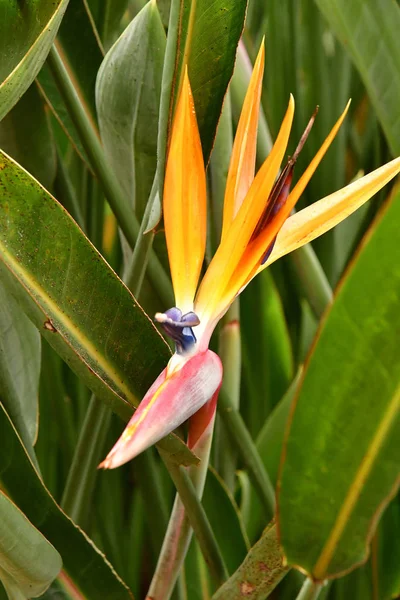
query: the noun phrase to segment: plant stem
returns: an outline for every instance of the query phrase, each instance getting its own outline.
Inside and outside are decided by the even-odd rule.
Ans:
[[[313,311],[318,320],[319,320],[327,307],[332,301],[333,297],[333,293],[324,271],[311,245],[307,244],[290,254],[290,259],[293,265],[298,279]]]
[[[230,399],[232,406],[235,410],[239,410],[240,400],[241,364],[240,308],[239,303],[239,298],[237,298],[228,311],[222,322],[219,335],[219,354],[223,365],[224,373],[222,388],[224,394]],[[233,443],[229,434],[226,430],[226,426],[220,419],[217,421],[218,441],[217,447],[218,449],[217,457],[221,474],[228,488],[233,492],[235,484],[235,477],[237,458],[237,448]]]
[[[93,395],[90,402],[80,434],[61,501],[61,508],[72,518],[74,522],[84,527],[88,512],[97,474],[96,467],[99,462],[105,435],[108,429],[111,412],[107,406]]]
[[[165,538],[148,594],[154,600],[169,600],[184,561],[192,536],[192,521],[197,520],[191,514],[191,506],[186,502],[191,495],[190,488],[194,488],[196,496],[190,499],[198,505],[200,511],[204,512],[200,503],[203,491],[207,473],[214,426],[215,414],[215,409],[214,414],[200,437],[194,445],[192,449],[200,459],[200,465],[183,470],[191,483],[187,491],[187,478],[183,476],[179,478],[182,494],[182,498],[178,489]],[[168,457],[162,455],[169,471],[172,477],[171,467],[168,461]],[[197,523],[202,528],[202,520]],[[207,553],[207,548],[202,548],[203,552]],[[180,592],[180,586],[178,586],[178,592]],[[178,472],[178,477],[182,474]]]
[[[301,589],[296,599],[297,600],[315,600],[317,599],[322,588],[323,583],[317,583],[310,579],[306,579],[303,584]]]
[[[133,249],[139,234],[139,224],[125,197],[117,178],[107,162],[98,134],[85,111],[61,57],[55,45],[52,46],[47,60],[51,71],[58,88],[73,121],[89,159],[94,172],[98,178],[111,207],[125,236]],[[172,290],[170,281],[156,255],[151,253],[149,264],[149,276],[157,290],[165,306],[172,306]]]
[[[249,432],[238,410],[235,409],[226,393],[222,389],[219,397],[218,406],[219,413],[231,437],[232,441],[237,448],[243,461],[249,470],[249,475],[258,494],[269,520],[275,512],[275,494],[274,489]]]
[[[221,585],[229,576],[221,553],[205,511],[199,499],[192,481],[189,474],[185,468],[167,461],[168,469],[185,509],[185,511],[201,548],[204,558],[217,585]]]
[[[133,251],[130,263],[127,268],[124,278],[125,282],[136,298],[138,299],[147,268],[148,267],[154,238],[154,231],[146,233],[146,226],[153,203],[153,196],[156,192],[156,183],[157,179],[155,178],[148,202],[144,213],[139,232],[138,238]],[[169,306],[173,305],[172,297]]]

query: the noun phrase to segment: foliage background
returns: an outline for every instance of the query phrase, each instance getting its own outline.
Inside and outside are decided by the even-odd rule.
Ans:
[[[185,56],[188,60],[208,170],[210,209],[208,259],[217,244],[224,184],[233,136],[255,55],[265,35],[266,59],[257,159],[259,165],[270,149],[291,92],[297,107],[292,145],[297,141],[316,105],[321,105],[317,120],[295,172],[302,173],[347,101],[353,97],[349,117],[301,200],[303,207],[400,154],[400,7],[394,0],[267,0],[249,0],[245,24],[245,1],[183,2],[124,0],[28,1],[23,5],[4,1],[0,7],[0,147],[62,203],[97,249],[131,289],[149,316],[172,305],[163,231],[139,235],[158,223],[171,96]],[[280,567],[255,580],[254,565],[273,564],[279,555],[274,528],[265,530],[273,514],[271,486],[276,486],[284,434],[291,402],[297,395],[296,426],[291,430],[281,482],[280,511],[282,541],[289,560],[311,574],[316,564],[308,549],[323,547],[326,528],[345,500],[346,490],[372,441],[382,416],[392,409],[390,426],[339,545],[329,575],[341,575],[319,591],[319,598],[386,600],[400,595],[400,499],[394,493],[400,458],[398,404],[400,377],[399,333],[400,261],[398,242],[399,192],[385,189],[357,213],[313,244],[279,261],[252,283],[219,329],[213,343],[224,359],[226,374],[203,505],[231,580],[219,590],[194,538],[173,597],[195,599],[248,597],[296,598],[304,576]],[[0,402],[0,501],[3,526],[0,533],[0,598],[54,598],[123,599],[144,597],[156,565],[174,495],[173,483],[154,448],[115,472],[96,471],[96,466],[123,430],[123,422],[168,359],[168,348],[122,285],[51,197],[15,164],[2,157],[0,181]],[[168,439],[165,448],[186,463],[193,459],[176,438]],[[371,516],[384,511],[378,527],[369,533]],[[242,29],[234,73],[225,97]],[[45,590],[58,572],[63,560],[62,574]],[[130,248],[138,238],[133,261]]]

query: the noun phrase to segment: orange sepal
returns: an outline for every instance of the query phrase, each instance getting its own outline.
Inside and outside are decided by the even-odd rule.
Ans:
[[[288,108],[275,143],[269,155],[258,172],[238,212],[231,225],[225,238],[219,246],[201,283],[195,303],[195,311],[199,318],[209,320],[220,311],[221,300],[232,302],[236,292],[227,287],[240,263],[264,209],[266,200],[269,196],[286,150],[294,115],[294,100],[291,95]]]
[[[249,245],[238,268],[235,272],[230,283],[230,287],[237,294],[263,267],[260,263],[264,254],[279,232],[311,178],[337,134],[349,109],[350,100],[341,115],[326,138],[321,147],[289,195],[283,207],[271,220],[256,239]],[[227,294],[231,295],[233,291],[229,290]]]
[[[192,309],[194,295],[196,290],[204,256],[206,240],[206,180],[202,150],[188,74],[186,68],[174,118],[166,169],[163,204],[165,229],[169,260],[176,304],[184,313]]]
[[[254,67],[242,109],[234,141],[227,179],[224,201],[222,240],[226,237],[228,230],[242,203],[249,189],[254,178],[256,154],[258,121],[264,68],[264,40],[260,48]]]

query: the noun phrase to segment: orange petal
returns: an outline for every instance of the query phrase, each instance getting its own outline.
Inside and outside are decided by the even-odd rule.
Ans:
[[[204,257],[206,238],[206,179],[200,137],[197,124],[193,99],[186,69],[175,114],[166,169],[163,206],[168,253],[176,304],[185,313],[193,308],[193,301]]]
[[[400,172],[400,158],[397,158],[342,189],[318,201],[288,218],[278,235],[274,248],[267,262],[259,268],[259,271],[286,254],[293,251],[323,234],[346,218],[367,201]]]
[[[251,185],[254,178],[256,154],[258,120],[264,68],[264,40],[263,40],[256,60],[242,109],[237,129],[231,157],[225,192],[222,234],[222,241],[226,236],[229,228]]]
[[[286,149],[294,115],[294,100],[291,95],[288,108],[275,143],[269,155],[257,174],[224,239],[219,246],[201,283],[196,299],[195,310],[201,321],[212,319],[219,307],[222,298],[230,294],[232,302],[236,292],[227,287],[241,260],[261,216],[279,170]]]
[[[260,266],[260,262],[267,249],[279,232],[321,161],[337,134],[339,129],[342,124],[350,105],[350,100],[346,106],[342,114],[337,121],[308,167],[290,193],[283,207],[269,223],[260,234],[248,247],[245,254],[230,283],[230,287],[237,294],[265,265]],[[230,290],[228,294],[233,293]]]

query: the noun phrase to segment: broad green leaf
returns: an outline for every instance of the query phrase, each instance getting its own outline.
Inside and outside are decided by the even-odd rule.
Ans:
[[[47,188],[51,190],[56,174],[56,154],[54,141],[50,127],[49,118],[42,99],[35,84],[32,84],[19,101],[0,123],[0,147],[11,156]]]
[[[52,3],[45,0],[27,0],[23,2],[2,2],[0,6],[0,54],[2,58],[0,65],[0,120],[6,115],[28,88],[35,78],[46,58],[55,37],[69,0],[58,0]]]
[[[0,278],[0,400],[6,408],[28,452],[32,455],[32,447],[36,441],[38,422],[38,393],[40,369],[40,336],[37,330],[15,301],[9,294]]]
[[[398,305],[400,293],[400,251],[397,241],[400,216],[400,196],[398,193],[387,206],[367,237],[362,249],[341,284],[334,303],[321,327],[318,340],[310,356],[291,422],[285,448],[278,500],[280,539],[289,564],[297,565],[316,579],[337,576],[365,561],[368,555],[368,545],[381,513],[395,491],[399,478],[400,448],[400,357],[398,351],[400,320]]]
[[[158,138],[158,162],[152,197],[152,209],[147,224],[148,231],[156,226],[161,216],[161,200],[163,187],[166,155],[175,104],[177,100],[185,65],[187,65],[195,104],[197,120],[201,138],[205,163],[208,163],[213,144],[225,94],[233,72],[238,42],[244,25],[247,0],[215,0],[211,6],[208,0],[172,0],[163,75]]]
[[[212,468],[209,468],[202,501],[204,507],[228,569],[230,573],[237,569],[245,557],[249,548],[249,544],[239,510],[233,497],[224,482]]]
[[[2,442],[2,451],[0,455],[0,484],[7,494],[32,523],[47,539],[61,555],[63,562],[62,578],[68,586],[74,585],[79,592],[87,600],[132,600],[131,594],[107,561],[91,541],[61,510],[43,484],[27,455],[13,426],[2,407],[0,405],[0,438]]]
[[[212,596],[212,600],[241,600],[245,597],[249,597],[252,600],[265,600],[269,595],[287,573],[290,568],[283,566],[283,559],[278,542],[276,530],[276,526],[272,523],[266,529],[258,542],[251,548],[243,562],[237,570],[217,592]]]
[[[243,293],[241,303],[241,325],[243,350],[244,378],[244,389],[243,408],[245,419],[253,436],[257,435],[271,411],[286,390],[292,377],[293,371],[293,358],[291,344],[281,300],[270,271],[266,269]],[[257,352],[253,353],[256,346]]]
[[[169,355],[168,348],[152,323],[130,293],[62,207],[53,197],[9,157],[2,153],[0,157],[0,256],[13,281],[14,293],[44,337],[97,396],[105,401],[124,418],[128,418],[138,401],[165,365]],[[194,456],[178,438],[169,437],[172,455],[181,452],[191,462]]]
[[[392,0],[355,0],[351,2],[344,0],[314,0],[351,57],[366,87],[377,116],[385,133],[388,143],[394,156],[400,154],[400,125],[398,104],[400,95],[400,38],[398,34],[400,27],[400,8],[398,3]]]
[[[62,566],[62,560],[60,555],[57,551],[4,493],[0,490],[0,578],[9,595],[13,600],[36,597],[45,591],[58,574]]]
[[[82,106],[93,127],[97,129],[97,122],[95,100],[95,84],[97,73],[103,57],[103,50],[85,0],[70,0],[59,30],[55,44],[71,79]],[[51,109],[57,118],[79,154],[86,160],[86,155],[72,120],[53,78],[48,65],[46,63],[38,76],[37,80],[42,93]]]
[[[157,160],[157,135],[162,73],[166,39],[165,34],[155,2],[149,2],[132,21],[109,51],[101,64],[96,83],[96,101],[101,136],[106,156],[118,178],[127,199],[140,220],[143,216],[154,178]]]

